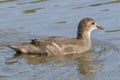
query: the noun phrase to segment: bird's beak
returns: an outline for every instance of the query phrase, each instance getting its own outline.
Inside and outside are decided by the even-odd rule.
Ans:
[[[95,26],[99,29],[104,30],[104,28],[98,24]]]

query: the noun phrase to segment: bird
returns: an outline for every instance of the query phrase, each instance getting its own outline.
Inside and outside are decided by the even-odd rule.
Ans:
[[[34,39],[27,43],[23,43],[19,45],[16,46],[12,45],[8,45],[8,47],[15,51],[17,53],[29,54],[46,55],[56,56],[60,55],[64,55],[78,53],[83,53],[90,50],[91,48],[91,32],[96,29],[101,29],[101,30],[105,29],[94,20],[94,19],[88,17],[86,18],[81,19],[78,25],[77,30],[77,34],[76,38],[69,38],[58,36],[51,36],[47,38],[41,39]]]

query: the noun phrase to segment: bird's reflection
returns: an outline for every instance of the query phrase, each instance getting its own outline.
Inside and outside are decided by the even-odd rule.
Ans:
[[[94,74],[98,73],[97,72],[97,71],[94,67],[93,61],[92,61],[91,57],[91,53],[89,52],[85,52],[87,53],[79,54],[78,53],[76,54],[67,55],[61,56],[46,56],[34,55],[22,54],[18,54],[14,55],[13,59],[14,58],[19,57],[23,59],[25,59],[26,63],[29,64],[34,64],[32,65],[46,63],[51,62],[55,62],[63,60],[62,61],[61,63],[64,65],[68,65],[69,64],[64,62],[66,61],[64,60],[69,59],[73,60],[73,63],[71,62],[73,64],[77,66],[76,71],[77,69],[77,73],[81,76],[82,74],[82,78],[84,75],[84,79],[87,74],[87,78],[89,78],[88,75],[90,75],[90,77]],[[92,76],[92,79],[88,79],[90,80],[94,80]],[[55,64],[57,64],[56,62]]]
[[[93,62],[91,58],[91,53],[90,52],[82,54],[82,56],[75,59],[77,62],[78,60],[78,69],[79,73],[84,74],[84,75],[87,74],[94,74],[98,71],[94,68],[94,66]]]

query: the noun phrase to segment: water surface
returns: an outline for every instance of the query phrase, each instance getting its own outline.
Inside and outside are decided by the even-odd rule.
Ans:
[[[59,0],[61,1],[55,0],[1,0],[0,3],[0,80],[118,80],[120,79],[119,75],[120,75],[120,40],[120,27],[119,29],[120,23],[120,17],[119,19],[120,13],[120,8],[119,10],[120,4],[120,0],[108,0],[104,1],[92,0]],[[92,48],[90,51],[83,54],[74,54],[63,56],[56,57],[50,56],[45,56],[25,55],[27,54],[21,55],[15,55],[14,51],[6,47],[6,45],[16,45],[24,42],[28,42],[32,39],[37,38],[41,38],[49,36],[59,36],[72,37],[76,37],[76,33],[78,22],[85,17],[89,17],[93,18],[106,29],[103,31],[95,30],[97,31],[92,32]]]

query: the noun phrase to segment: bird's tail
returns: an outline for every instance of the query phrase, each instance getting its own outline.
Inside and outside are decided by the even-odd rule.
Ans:
[[[20,52],[21,51],[19,47],[18,46],[14,46],[8,45],[9,48],[17,52]]]

